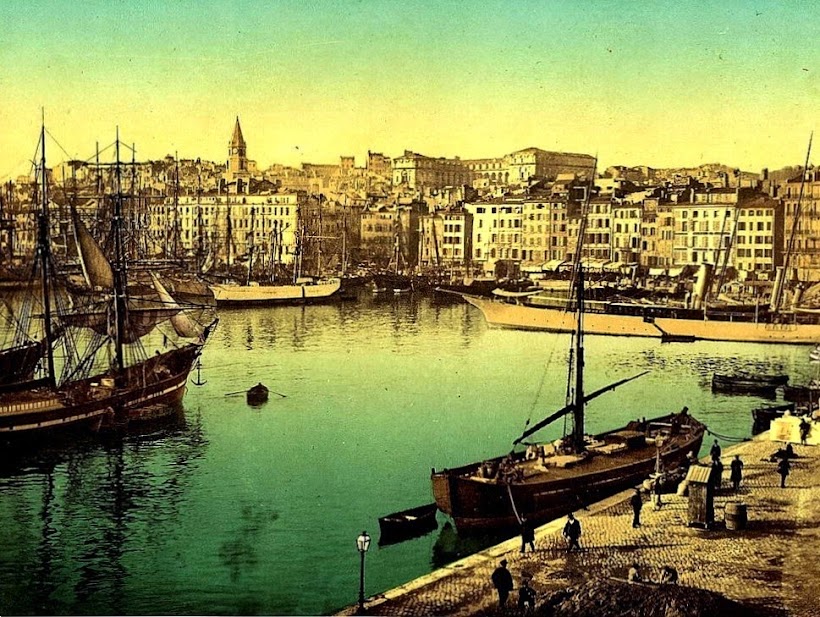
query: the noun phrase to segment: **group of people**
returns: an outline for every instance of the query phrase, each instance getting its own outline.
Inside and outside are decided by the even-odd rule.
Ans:
[[[507,568],[507,559],[502,559],[499,566],[495,569],[491,577],[492,582],[497,591],[501,608],[505,608],[510,594],[514,588],[512,575]],[[533,610],[535,606],[536,592],[531,586],[529,577],[524,577],[521,585],[518,590],[519,595],[518,602],[519,608],[526,611]]]

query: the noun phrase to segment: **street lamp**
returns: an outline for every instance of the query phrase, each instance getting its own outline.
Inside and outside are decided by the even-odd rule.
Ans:
[[[364,611],[364,603],[365,599],[364,590],[364,582],[365,554],[368,550],[371,542],[371,538],[366,531],[363,531],[356,541],[358,550],[360,554],[360,578],[359,601],[359,611],[360,613]]]

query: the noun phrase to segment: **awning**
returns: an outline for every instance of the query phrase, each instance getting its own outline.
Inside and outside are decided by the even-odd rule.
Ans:
[[[621,262],[610,262],[603,265],[603,270],[607,272],[617,272],[621,270],[625,264]]]
[[[557,271],[559,268],[567,263],[566,260],[558,259],[554,259],[544,263],[543,266],[544,271]]]
[[[666,273],[666,269],[662,268],[650,268],[648,273],[650,277],[651,276],[655,277],[664,276]]]
[[[540,261],[534,262],[527,261],[529,262],[523,262],[520,267],[520,270],[524,272],[541,272],[545,271],[545,263]]]
[[[673,278],[676,277],[680,276],[683,272],[685,268],[685,265],[684,267],[670,268],[668,272],[668,276]]]
[[[581,266],[584,271],[598,272],[602,272],[604,268],[605,264],[609,263],[608,260],[594,259],[582,259]]]

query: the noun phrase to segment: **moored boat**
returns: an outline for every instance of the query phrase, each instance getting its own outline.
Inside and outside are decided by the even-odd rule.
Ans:
[[[778,388],[787,385],[789,377],[786,375],[771,375],[737,374],[729,375],[714,373],[712,380],[712,391],[733,394],[751,394],[774,395]]]
[[[427,533],[437,528],[436,514],[437,510],[436,504],[432,503],[387,515],[379,518],[380,534],[379,544],[389,544]]]
[[[757,434],[765,431],[769,429],[771,421],[783,416],[787,412],[794,413],[795,409],[795,403],[792,402],[784,404],[764,406],[751,409],[753,422],[752,433]]]
[[[184,396],[188,375],[216,321],[211,315],[206,323],[195,323],[184,308],[175,302],[157,279],[151,297],[133,297],[129,291],[126,262],[121,237],[122,204],[124,197],[119,185],[119,155],[115,195],[111,195],[114,249],[110,260],[73,211],[72,220],[78,252],[89,294],[75,297],[70,307],[54,300],[60,296],[51,292],[60,282],[50,249],[49,207],[45,160],[45,127],[40,135],[39,197],[36,272],[41,285],[42,319],[44,350],[42,361],[44,376],[28,388],[0,393],[0,437],[6,442],[27,436],[35,436],[49,431],[110,425],[115,426],[157,418],[165,408],[171,414]],[[142,339],[157,332],[156,326],[168,322],[178,337],[176,341],[169,340],[170,328],[163,337],[171,349],[147,354]],[[60,365],[55,362],[55,347],[61,344]],[[118,156],[120,141],[116,142]]]
[[[691,455],[698,455],[706,427],[689,414],[686,407],[682,412],[663,415],[649,420],[634,421],[621,428],[591,437],[584,433],[584,409],[587,402],[644,374],[626,378],[585,396],[583,378],[585,321],[582,269],[577,268],[573,362],[570,366],[569,383],[574,383],[571,403],[526,430],[512,444],[516,446],[545,426],[572,412],[572,432],[556,442],[529,443],[525,452],[516,452],[452,469],[434,470],[431,477],[433,493],[439,509],[451,516],[460,531],[515,527],[525,518],[532,524],[540,524],[639,483],[653,471],[677,468]]]
[[[606,302],[591,303],[585,319],[586,334],[620,336],[634,336],[691,342],[701,340],[815,345],[820,338],[820,324],[816,320],[785,314],[778,318],[746,312],[715,311],[707,312],[664,306]],[[490,327],[571,333],[574,329],[573,313],[561,307],[536,306],[532,304],[513,303],[463,294],[466,301],[480,310]],[[529,300],[536,302],[537,295]]]
[[[339,290],[341,286],[341,280],[337,278],[328,279],[302,279],[294,284],[265,284],[252,282],[246,285],[242,285],[234,283],[219,283],[210,285],[218,305],[225,305],[264,304],[298,304],[320,302],[331,299]]]
[[[820,384],[813,382],[808,385],[783,385],[783,398],[788,401],[799,403],[808,404],[816,407],[820,401]]]

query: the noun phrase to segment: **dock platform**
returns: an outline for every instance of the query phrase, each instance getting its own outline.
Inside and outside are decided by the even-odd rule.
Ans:
[[[763,434],[753,440],[725,449],[722,458],[724,465],[723,487],[715,494],[715,529],[704,530],[688,526],[688,498],[670,494],[663,495],[664,506],[657,510],[646,494],[639,528],[632,528],[631,491],[625,491],[575,513],[582,525],[581,552],[567,553],[562,533],[565,518],[554,521],[536,529],[536,552],[520,554],[520,537],[516,537],[366,600],[366,614],[414,616],[502,614],[489,577],[502,558],[506,558],[517,589],[524,577],[529,576],[541,602],[553,592],[577,585],[595,577],[625,578],[631,563],[637,562],[645,578],[657,579],[664,564],[677,568],[680,584],[718,592],[731,599],[774,614],[801,617],[820,616],[820,564],[820,447],[793,445],[796,455],[784,489],[774,463],[768,458],[783,445]],[[745,503],[749,519],[745,530],[727,530],[723,524],[727,503]],[[738,453],[744,463],[744,479],[738,492],[733,491],[729,479],[729,462]],[[506,614],[515,614],[517,593],[512,592]],[[357,614],[354,604],[340,611],[341,615]]]

